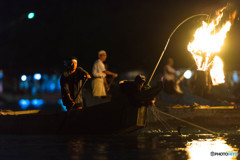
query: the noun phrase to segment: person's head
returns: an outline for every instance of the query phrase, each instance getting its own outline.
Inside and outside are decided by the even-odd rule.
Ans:
[[[134,81],[140,91],[142,89],[146,81],[146,80],[145,76],[140,74],[141,75],[138,75],[136,76]]]
[[[174,64],[174,60],[172,58],[168,58],[167,63],[168,65],[173,66]]]
[[[106,51],[102,50],[98,52],[98,57],[102,62],[106,61],[107,55]]]
[[[70,57],[64,61],[65,66],[70,70],[76,70],[77,66],[77,58],[74,56],[72,56]]]

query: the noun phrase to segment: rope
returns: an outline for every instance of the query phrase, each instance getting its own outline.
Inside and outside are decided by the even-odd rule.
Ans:
[[[173,118],[188,124],[197,128],[199,128],[206,131],[210,133],[219,135],[219,133],[215,132],[203,127],[188,121],[182,119],[172,115],[164,112],[160,110],[157,111],[165,115]]]
[[[155,107],[151,107],[151,110],[155,118],[162,123],[162,124],[168,131],[173,130],[173,127],[172,127],[163,119],[158,116],[156,112],[158,111],[153,108]]]

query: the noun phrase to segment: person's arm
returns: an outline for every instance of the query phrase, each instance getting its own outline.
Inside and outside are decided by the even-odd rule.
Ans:
[[[168,80],[176,81],[176,76],[177,78],[176,71],[173,67],[172,67],[168,65],[166,65],[165,67],[165,71],[164,75],[166,79],[168,76]]]
[[[112,75],[113,77],[117,77],[118,75],[118,74],[111,72],[107,70],[103,71],[103,72],[108,75]]]
[[[173,68],[169,66],[166,66],[166,71],[171,74],[176,74],[176,70]]]
[[[89,78],[87,79],[91,79],[91,77],[89,73],[87,71],[80,67],[78,67],[78,68],[81,73],[82,74],[84,75],[82,76]]]
[[[69,106],[71,107],[75,105],[75,103],[70,94],[69,86],[67,82],[65,77],[61,76],[60,81],[61,89],[62,97],[62,101],[63,99],[65,106],[66,104],[67,102],[67,105],[71,105]],[[65,102],[66,99],[66,103]]]
[[[106,86],[107,91],[111,90],[110,89],[110,88],[107,82],[106,78],[103,78],[105,86]]]
[[[69,99],[70,105],[71,107],[75,105],[75,102],[71,97],[69,92],[67,95],[68,101]]]

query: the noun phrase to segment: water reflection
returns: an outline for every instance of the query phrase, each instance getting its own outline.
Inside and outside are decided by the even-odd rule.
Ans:
[[[141,134],[137,135],[132,135],[117,136],[97,135],[85,135],[53,136],[49,137],[43,136],[36,136],[33,138],[27,136],[23,141],[23,137],[15,138],[17,139],[11,138],[10,140],[5,137],[0,138],[0,142],[7,146],[7,152],[10,153],[19,151],[24,152],[31,152],[34,150],[41,150],[41,154],[32,154],[33,156],[40,155],[46,156],[57,155],[63,159],[76,160],[84,159],[103,160],[117,159],[122,160],[122,159],[157,160],[194,160],[199,159],[203,160],[222,159],[237,159],[237,156],[216,156],[212,157],[210,156],[211,152],[238,152],[238,149],[234,148],[238,143],[232,142],[233,147],[226,142],[227,139],[210,137],[213,135],[206,136],[202,134],[200,139],[194,135],[186,138],[178,135],[173,135],[170,137],[166,137],[164,135],[159,135]],[[47,145],[51,145],[53,147],[47,147],[44,151],[38,148],[43,148]],[[239,137],[235,137],[237,142],[240,140]],[[9,144],[17,147],[9,147]],[[19,147],[20,146],[27,146],[29,147]],[[51,148],[55,148],[54,152]],[[41,158],[45,160],[49,158]],[[229,142],[231,139],[229,136]]]
[[[238,149],[237,148],[233,148],[232,146],[227,144],[225,139],[221,138],[217,138],[215,139],[204,139],[194,140],[190,142],[187,142],[186,146],[186,150],[189,157],[188,160],[193,160],[212,159],[216,159],[233,160],[237,160]]]
[[[68,145],[68,149],[70,154],[70,158],[71,160],[88,159],[102,160],[106,160],[110,159],[108,157],[109,152],[108,147],[110,146],[104,142],[99,141],[99,139],[95,139],[94,137],[89,138],[91,139],[80,137],[75,137],[69,141]]]

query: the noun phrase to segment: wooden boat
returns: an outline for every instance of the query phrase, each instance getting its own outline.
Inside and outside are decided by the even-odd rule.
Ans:
[[[30,110],[28,111],[0,111],[0,134],[115,134],[131,132],[144,127],[147,118],[147,127],[163,128],[159,121],[153,120],[155,116],[148,113],[151,108],[146,109],[146,107],[136,108],[129,106],[125,106],[118,103],[109,102],[97,105],[81,110],[69,112],[57,111],[59,112],[51,111]],[[161,107],[163,106],[158,107],[160,112],[158,113],[161,119],[174,129],[184,126],[188,128],[195,128],[197,127],[185,122],[189,122],[209,129],[225,129],[232,128],[239,129],[240,125],[240,108],[235,106],[218,106],[213,107],[207,106],[185,106],[175,105],[177,106]]]
[[[108,134],[123,133],[135,130],[140,128],[144,126],[144,121],[139,120],[141,119],[138,114],[138,108],[128,107],[124,106],[114,103],[109,102],[90,107],[86,109],[76,111],[66,112],[61,111],[57,112],[33,110],[25,111],[1,111],[0,120],[0,134]]]
[[[236,130],[240,128],[240,108],[237,106],[212,106],[214,107],[208,106],[183,106],[177,105],[175,106],[171,106],[163,108],[164,107],[159,107],[158,113],[162,121],[166,122],[167,124],[175,129],[176,129],[180,127],[191,128],[198,128],[198,126],[214,130],[223,130],[234,129]],[[161,126],[158,121],[154,120],[150,118],[148,121],[148,126],[154,127],[155,126]]]

